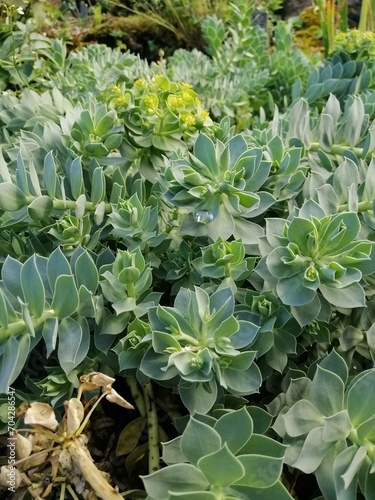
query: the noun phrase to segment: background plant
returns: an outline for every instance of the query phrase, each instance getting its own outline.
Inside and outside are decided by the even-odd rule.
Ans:
[[[335,36],[338,29],[341,31],[346,32],[348,28],[348,4],[347,0],[342,0],[338,2],[327,0],[316,0],[315,3],[319,10],[320,15],[324,46],[326,55],[330,54],[334,51],[335,43]],[[358,28],[361,32],[374,31],[374,25],[375,5],[373,0],[362,0]]]

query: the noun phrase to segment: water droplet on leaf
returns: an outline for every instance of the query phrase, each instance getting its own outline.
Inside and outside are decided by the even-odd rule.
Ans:
[[[199,223],[206,224],[210,223],[213,219],[213,214],[211,211],[205,210],[200,210],[195,212],[194,212],[193,216],[195,221]]]

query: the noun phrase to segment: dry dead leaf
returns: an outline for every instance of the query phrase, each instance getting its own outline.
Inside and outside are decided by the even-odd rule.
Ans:
[[[88,451],[77,443],[73,442],[69,447],[68,450],[75,464],[80,470],[85,479],[99,497],[105,500],[123,500],[123,497],[107,482],[95,465]]]
[[[81,402],[76,398],[71,398],[65,405],[67,431],[67,435],[70,436],[74,434],[79,428],[84,418],[84,408]]]
[[[11,466],[2,466],[0,469],[0,486],[4,487],[9,488],[9,478],[12,477],[12,482],[14,479],[14,488],[17,489],[21,483],[22,480],[20,472],[14,467],[12,465],[12,469],[11,471]]]
[[[120,406],[125,408],[134,410],[134,406],[132,405],[123,398],[113,389],[111,389],[111,391],[106,397],[107,400]]]
[[[24,421],[26,425],[39,425],[47,428],[52,430],[56,429],[58,425],[53,408],[49,405],[45,403],[33,402],[27,410],[24,417]]]
[[[105,389],[110,388],[115,381],[115,379],[104,374],[100,372],[91,372],[91,373],[80,376],[80,381],[82,385],[81,388],[82,392],[91,391],[100,388]]]
[[[16,437],[16,455],[18,460],[28,457],[31,454],[33,445],[30,439],[18,433]]]

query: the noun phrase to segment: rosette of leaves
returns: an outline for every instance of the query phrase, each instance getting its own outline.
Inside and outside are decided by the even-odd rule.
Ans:
[[[326,500],[344,499],[349,500],[358,498],[359,490],[367,500],[374,498],[375,486],[375,401],[371,396],[375,382],[375,369],[366,370],[348,380],[348,369],[346,363],[336,352],[334,350],[316,366],[312,379],[305,377],[292,380],[291,385],[296,386],[289,391],[289,399],[286,406],[281,406],[281,411],[273,427],[288,447],[285,457],[286,463],[306,473],[315,473],[320,488]],[[282,402],[280,398],[275,407]]]
[[[271,168],[267,179],[264,186],[267,191],[271,192],[278,202],[292,198],[295,198],[302,189],[305,182],[307,173],[309,169],[307,165],[302,161],[303,149],[302,147],[291,146],[286,144],[286,140],[278,132],[280,125],[280,120],[278,111],[276,111],[272,125],[265,129],[255,129],[246,133],[246,138],[248,143],[254,146],[263,148],[264,159],[271,161]],[[281,205],[281,210],[285,210],[285,206]]]
[[[186,159],[170,160],[170,165],[164,173],[167,191],[165,195],[169,202],[174,205],[185,208],[189,212],[184,217],[181,223],[181,233],[196,236],[208,236],[215,241],[220,238],[227,239],[232,235],[237,239],[241,239],[245,245],[256,245],[258,236],[262,235],[262,229],[256,224],[247,220],[262,215],[275,201],[274,197],[267,192],[260,190],[269,175],[271,163],[262,159],[262,150],[257,148],[249,149],[243,136],[239,135],[232,138],[225,144],[218,140],[214,143],[206,134],[200,134],[194,145],[193,153]]]
[[[8,385],[12,383],[22,370],[30,353],[43,337],[48,358],[57,347],[57,355],[60,366],[67,375],[85,359],[90,345],[90,319],[95,318],[97,310],[97,299],[96,294],[99,276],[96,265],[88,252],[78,247],[68,260],[59,247],[48,258],[33,254],[23,263],[7,256],[2,268],[0,287],[0,393],[6,392]]]
[[[252,347],[257,351],[257,364],[261,370],[263,379],[268,378],[275,370],[282,373],[287,365],[290,356],[297,354],[297,340],[302,330],[300,326],[273,291],[266,291],[260,292],[240,289],[238,295],[242,296],[241,301],[244,305],[249,307],[254,317],[254,321],[259,327],[259,333]],[[241,311],[241,304],[236,308]]]
[[[125,244],[129,251],[131,251],[138,247],[142,250],[149,261],[153,261],[156,265],[160,264],[160,259],[156,257],[155,253],[159,254],[166,249],[169,245],[166,232],[161,232],[159,228],[159,204],[156,196],[152,195],[146,200],[146,189],[142,179],[136,179],[133,183],[131,191],[135,193],[126,199],[120,197],[116,203],[112,205],[112,211],[108,218],[108,222],[113,226],[111,233],[120,238]]]
[[[255,338],[259,328],[252,322],[236,318],[234,314],[234,294],[230,288],[222,288],[210,295],[196,286],[194,291],[182,288],[177,294],[173,307],[158,306],[149,309],[148,313],[151,329],[150,345],[141,362],[140,369],[144,375],[163,384],[177,386],[181,399],[190,412],[206,413],[215,403],[218,393],[218,386],[234,395],[244,395],[257,391],[261,383],[260,371],[253,362],[256,352],[248,350]]]
[[[232,285],[235,290],[237,285],[243,284],[244,280],[250,276],[255,263],[255,258],[251,257],[245,257],[245,245],[240,241],[234,241],[228,242],[220,239],[213,244],[201,249],[202,256],[194,260],[192,264],[198,273],[203,277],[209,278],[220,284],[224,278],[226,286]]]
[[[150,266],[146,264],[144,257],[139,247],[130,252],[119,250],[113,263],[103,265],[100,269],[101,278],[100,283],[104,296],[111,304],[116,313],[112,321],[117,322],[122,327],[118,333],[125,327],[130,317],[128,313],[133,312],[138,317],[143,316],[147,311],[148,307],[153,306],[158,302],[161,294],[154,292],[149,292],[152,282],[152,270]],[[123,318],[124,324],[119,318]]]
[[[112,233],[121,238],[129,249],[132,250],[137,245],[142,242],[146,242],[155,237],[158,231],[158,207],[149,205],[144,207],[136,193],[126,200],[120,198],[109,216],[109,220],[113,227]]]
[[[375,325],[373,320],[375,313],[375,302],[371,299],[366,301],[366,307],[359,309],[353,310],[351,316],[342,315],[338,316],[335,325],[335,333],[338,337],[339,345],[338,352],[345,360],[349,366],[356,363],[357,353],[370,363],[374,359],[375,353]],[[374,286],[372,276],[369,281],[372,287]]]
[[[119,369],[126,374],[133,375],[135,371],[137,371],[141,365],[142,359],[149,346],[150,335],[151,333],[150,324],[136,317],[127,325],[127,332],[126,336],[120,339],[119,343],[115,346],[114,350],[118,356]]]
[[[168,282],[174,283],[171,289],[171,295],[176,295],[181,287],[186,288],[193,289],[194,285],[200,285],[203,283],[204,279],[199,271],[194,267],[193,263],[199,252],[195,244],[188,241],[182,240],[178,248],[173,251],[173,247],[165,255],[162,261],[160,268],[154,270],[154,274],[160,279],[164,279]],[[172,231],[168,234],[173,237],[175,233]]]
[[[144,78],[136,80],[132,88],[127,90],[124,86],[115,86],[110,101],[123,121],[125,128],[125,139],[121,149],[123,156],[132,159],[140,158],[140,165],[142,173],[151,181],[155,181],[155,168],[163,166],[162,156],[177,150],[186,150],[186,144],[190,138],[196,136],[198,131],[212,126],[212,122],[207,111],[203,109],[197,95],[189,84],[170,81],[166,76],[157,75],[149,82]]]
[[[69,147],[78,155],[82,155],[83,159],[96,157],[100,163],[102,157],[106,157],[114,150],[119,148],[123,139],[123,126],[118,123],[117,115],[114,109],[108,110],[106,105],[97,103],[90,101],[89,109],[82,109],[79,105],[75,110],[68,112],[65,118],[61,118],[61,122],[62,130]]]
[[[39,398],[42,399],[48,398],[52,406],[59,407],[63,405],[64,401],[72,397],[73,391],[79,387],[79,378],[82,373],[88,373],[96,368],[98,364],[97,360],[86,357],[79,365],[67,374],[64,371],[60,366],[46,366],[46,377],[38,381],[37,389],[33,395],[33,399]]]
[[[219,499],[232,500],[254,500],[258,498],[272,498],[280,500],[292,499],[280,480],[286,447],[261,433],[267,431],[267,425],[258,433],[254,432],[254,423],[246,407],[237,410],[228,410],[218,415],[218,418],[204,416],[197,414],[191,417],[182,435],[163,445],[163,459],[167,466],[160,470],[142,478],[149,500],[168,500],[179,498],[190,500],[215,500]]]
[[[280,219],[267,219],[266,234],[261,240],[260,249],[263,257],[256,271],[265,279],[265,289],[276,288],[276,292],[283,304],[291,306],[292,313],[302,326],[317,318],[321,312],[327,319],[327,304],[342,308],[364,307],[365,303],[365,295],[363,287],[362,276],[373,272],[375,263],[373,256],[373,243],[368,240],[357,240],[361,227],[360,220],[355,212],[345,212],[329,215],[314,201],[308,200],[291,221]]]

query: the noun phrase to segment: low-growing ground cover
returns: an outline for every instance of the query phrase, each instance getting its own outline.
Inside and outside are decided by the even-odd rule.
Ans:
[[[374,275],[375,187],[375,66],[371,59],[371,35],[364,50],[359,33],[350,33],[348,51],[339,36],[336,51],[325,59],[310,59],[294,45],[290,25],[280,21],[273,29],[273,38],[251,21],[255,3],[239,0],[232,4],[226,24],[220,17],[206,16],[201,24],[207,52],[179,50],[167,59],[151,64],[135,54],[96,44],[69,53],[63,40],[47,38],[17,19],[17,8],[8,7],[0,52],[3,91],[0,97],[0,419],[4,442],[0,487],[23,498],[146,498],[150,500],[187,499],[373,499],[375,490],[375,330]]]

